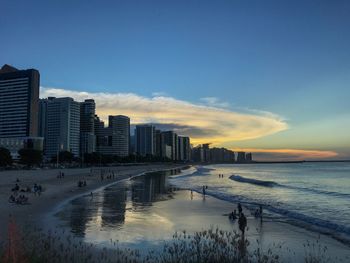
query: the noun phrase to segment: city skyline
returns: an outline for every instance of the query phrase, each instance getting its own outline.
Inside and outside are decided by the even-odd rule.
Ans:
[[[307,3],[299,1],[281,4],[276,1],[257,2],[251,3],[224,1],[214,4],[209,1],[168,3],[155,1],[153,5],[140,2],[136,5],[121,2],[107,3],[102,12],[96,11],[98,2],[92,2],[83,6],[63,1],[59,6],[49,6],[42,1],[35,1],[31,4],[14,2],[4,6],[4,15],[1,20],[0,34],[9,36],[8,41],[0,43],[1,50],[8,50],[2,56],[2,64],[9,64],[18,68],[35,68],[41,72],[41,97],[54,96],[68,96],[80,101],[86,98],[94,98],[97,103],[97,113],[105,119],[108,115],[121,114],[129,116],[134,123],[159,123],[176,129],[191,137],[194,143],[211,143],[232,149],[259,153],[264,158],[307,159],[350,159],[350,139],[348,133],[350,127],[348,102],[350,95],[348,87],[350,72],[350,60],[348,27],[350,23],[348,15],[350,5],[347,1]],[[124,102],[128,107],[123,106],[118,102]]]

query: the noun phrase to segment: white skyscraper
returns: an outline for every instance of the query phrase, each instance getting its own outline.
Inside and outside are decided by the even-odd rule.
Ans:
[[[80,139],[80,104],[69,97],[63,98],[47,98],[46,121],[46,143],[45,141],[46,149],[45,154],[48,158],[56,155],[58,151],[68,151],[72,153],[76,156],[79,157]]]

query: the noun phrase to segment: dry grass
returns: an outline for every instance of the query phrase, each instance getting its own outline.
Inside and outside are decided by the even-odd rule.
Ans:
[[[9,228],[9,237],[7,242],[2,247],[0,263],[59,263],[64,262],[91,263],[95,262],[108,263],[151,263],[155,262],[164,263],[194,263],[198,262],[217,263],[243,263],[247,262],[268,263],[283,262],[279,255],[281,246],[279,245],[263,251],[257,243],[256,249],[252,249],[247,239],[234,232],[222,231],[218,229],[211,229],[190,234],[185,231],[173,234],[173,239],[165,244],[160,253],[152,250],[142,256],[138,250],[120,248],[117,242],[112,241],[109,248],[101,248],[94,245],[85,243],[62,231],[61,233],[53,232],[44,233],[40,230],[18,231],[15,223],[10,221]],[[305,249],[305,263],[338,262],[342,261],[338,259],[331,260],[327,255],[327,248],[321,246],[317,239],[316,243],[312,243],[308,242],[304,245]]]

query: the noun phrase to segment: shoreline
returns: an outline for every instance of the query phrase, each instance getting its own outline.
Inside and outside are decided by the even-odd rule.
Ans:
[[[147,170],[140,173],[129,176],[109,183],[104,185],[99,186],[91,191],[87,191],[77,194],[65,199],[60,201],[54,208],[49,211],[46,212],[46,216],[44,217],[51,217],[55,214],[65,205],[75,199],[81,197],[88,195],[89,195],[89,192],[95,193],[94,192],[100,191],[106,188],[122,182],[128,180],[141,176],[142,176],[148,173],[157,172],[169,171],[175,169],[187,169],[191,166],[187,165],[179,165],[181,166],[176,166],[171,168],[161,169],[154,170],[148,171]]]
[[[150,165],[139,167],[128,167],[125,169],[119,169],[117,178],[114,180],[106,180],[100,183],[99,174],[91,176],[83,175],[96,182],[89,183],[87,187],[79,189],[73,181],[79,179],[85,171],[81,170],[75,176],[71,174],[70,183],[70,187],[64,186],[65,191],[59,198],[55,198],[55,192],[48,195],[45,191],[41,198],[53,199],[48,202],[44,200],[36,204],[35,211],[28,215],[27,220],[18,220],[18,217],[25,214],[25,213],[31,205],[23,206],[18,206],[18,209],[27,208],[15,214],[17,224],[22,226],[26,223],[30,223],[30,226],[38,226],[42,229],[45,228],[39,226],[48,226],[43,222],[50,222],[50,219],[68,203],[77,198],[89,195],[89,192],[98,192],[110,186],[121,183],[132,178],[138,177],[150,172],[165,171],[175,169],[183,169],[186,167],[192,167],[196,169],[196,166],[182,165]],[[287,239],[292,240],[288,248],[295,249],[301,253],[300,250],[296,244],[295,240],[309,240],[316,242],[318,236],[322,237],[322,241],[334,248],[338,248],[338,241],[340,250],[343,245],[349,248],[349,244],[343,242],[329,235],[288,222],[281,222],[272,220],[264,223],[266,229],[264,231],[266,236],[265,239],[270,239],[270,235],[276,238],[277,242],[284,239],[283,235],[284,231],[290,233]],[[209,200],[225,207],[235,207],[237,203],[224,200],[208,194]],[[249,227],[253,230],[258,228],[256,221],[251,215],[248,208],[243,204],[243,208],[249,217],[250,225]],[[101,167],[108,170],[112,170],[116,167]],[[221,213],[216,211],[216,216],[225,216]],[[53,183],[60,182],[61,179],[55,179]],[[188,189],[180,188],[180,191],[188,191]],[[256,237],[257,233],[253,233],[252,237]],[[1,235],[0,240],[7,236]],[[46,205],[39,205],[45,201]],[[6,228],[8,224],[1,224]],[[0,209],[4,209],[1,204]],[[199,199],[201,194],[198,193]],[[185,169],[184,174],[187,174]],[[84,242],[90,243],[85,240]],[[53,170],[57,172],[59,170]],[[230,212],[228,210],[224,212]]]
[[[148,165],[105,167],[79,168],[54,169],[44,170],[13,170],[0,172],[0,212],[3,216],[0,217],[0,242],[4,242],[7,238],[8,233],[7,230],[10,217],[14,219],[17,226],[23,226],[28,224],[30,226],[40,226],[42,219],[48,216],[55,209],[59,208],[60,204],[67,202],[76,198],[98,190],[126,179],[146,173],[151,172],[183,168],[189,166],[182,164],[152,164]],[[32,193],[20,193],[29,197],[29,204],[21,205],[9,203],[7,198],[12,194],[11,190],[16,183],[17,177],[20,181],[18,184],[22,187],[32,187],[34,183],[42,185],[45,190],[42,192],[41,196],[37,196]],[[99,172],[102,170],[107,171],[112,171],[116,173],[115,179],[105,179],[101,181]],[[87,186],[79,188],[76,183],[80,180],[86,180]],[[60,170],[65,173],[65,177],[61,179],[56,178]],[[94,172],[90,176],[90,170]]]

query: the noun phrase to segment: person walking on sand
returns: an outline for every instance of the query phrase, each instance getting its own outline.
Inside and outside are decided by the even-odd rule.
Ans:
[[[205,197],[206,192],[205,194],[206,190],[205,192],[205,186],[203,184],[202,191],[202,192]]]
[[[261,204],[260,203],[259,210],[260,220],[262,223],[263,217],[263,209]]]
[[[245,213],[241,213],[238,220],[239,228],[242,233],[242,237],[244,236],[246,225],[247,227],[247,220],[244,214]]]

